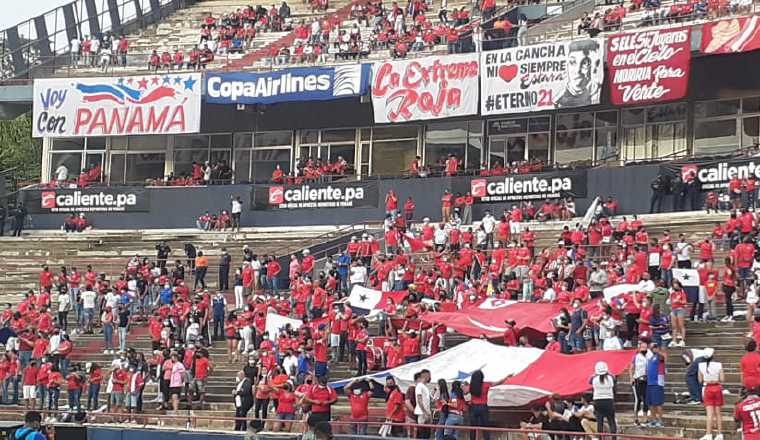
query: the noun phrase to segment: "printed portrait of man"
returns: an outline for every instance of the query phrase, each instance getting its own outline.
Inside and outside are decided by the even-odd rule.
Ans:
[[[595,40],[588,39],[570,42],[566,62],[566,82],[564,91],[555,103],[558,108],[584,106],[598,103],[603,79],[602,54],[600,44]]]

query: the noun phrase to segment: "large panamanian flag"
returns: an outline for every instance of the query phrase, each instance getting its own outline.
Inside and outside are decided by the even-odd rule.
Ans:
[[[673,276],[674,280],[678,280],[682,286],[687,296],[688,302],[695,303],[699,300],[700,281],[699,274],[696,269],[672,269]]]
[[[635,351],[597,351],[573,355],[567,355],[535,348],[507,347],[478,339],[473,339],[427,358],[389,370],[368,375],[362,377],[382,382],[388,376],[394,377],[401,389],[405,389],[414,382],[414,373],[427,368],[435,379],[444,379],[450,383],[456,380],[466,380],[477,370],[483,371],[485,381],[494,384],[489,393],[489,406],[514,407],[523,406],[552,395],[569,396],[577,395],[590,389],[589,379],[594,373],[595,364],[600,361],[607,362],[610,374],[618,375],[628,367],[634,355]],[[342,388],[354,378],[329,383],[333,388]]]

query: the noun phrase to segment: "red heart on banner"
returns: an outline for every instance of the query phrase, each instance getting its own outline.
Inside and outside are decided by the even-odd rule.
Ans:
[[[499,67],[498,72],[499,77],[506,82],[510,81],[516,77],[518,70],[517,65],[503,65]]]

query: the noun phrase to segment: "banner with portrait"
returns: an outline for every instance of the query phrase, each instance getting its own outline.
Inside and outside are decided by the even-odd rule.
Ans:
[[[481,53],[481,114],[488,115],[534,112],[559,108],[568,108],[599,104],[604,74],[604,39],[584,39],[580,40],[540,44]]]
[[[714,22],[707,22],[702,25],[701,51],[706,54],[721,54],[742,52],[760,49],[760,17],[756,15],[749,17],[740,17]]]

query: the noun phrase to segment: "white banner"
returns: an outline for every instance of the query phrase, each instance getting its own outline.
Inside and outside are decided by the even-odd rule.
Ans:
[[[586,39],[580,40],[541,44],[481,53],[482,74],[481,79],[481,115],[533,112],[558,108],[568,108],[599,104],[604,72],[603,56],[604,46],[604,39]]]
[[[77,78],[39,79],[34,82],[33,112],[34,122],[33,137],[73,137],[195,133],[200,130],[202,74],[177,72],[169,74],[128,77]]]
[[[476,53],[455,55],[435,56],[399,61],[375,62],[372,69],[372,101],[374,113],[375,123],[400,123],[409,121],[434,119],[477,114],[479,61]]]

